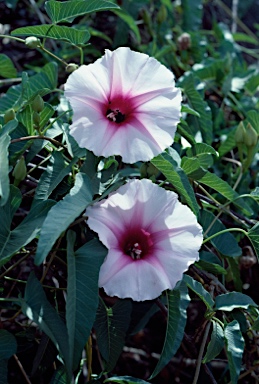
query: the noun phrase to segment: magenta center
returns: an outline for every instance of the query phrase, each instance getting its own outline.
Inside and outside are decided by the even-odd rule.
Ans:
[[[123,250],[125,254],[129,256],[134,260],[138,260],[143,258],[150,253],[151,249],[152,249],[153,243],[150,233],[141,228],[142,229],[135,229],[127,231],[127,232],[124,237],[122,245]]]
[[[114,123],[119,124],[123,123],[125,120],[129,120],[131,114],[134,107],[132,102],[130,98],[126,98],[122,96],[119,96],[115,97],[111,100],[109,100],[105,107],[105,115],[107,119]]]

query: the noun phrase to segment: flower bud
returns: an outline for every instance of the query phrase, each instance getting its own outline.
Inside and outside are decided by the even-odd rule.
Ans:
[[[247,147],[255,147],[257,143],[258,139],[258,135],[256,131],[252,126],[250,123],[248,123],[246,129],[244,139],[244,143],[245,143]]]
[[[44,102],[41,96],[38,94],[34,99],[31,105],[33,110],[34,111],[39,113],[40,112],[44,109]]]
[[[71,73],[77,69],[78,67],[78,65],[74,63],[69,63],[66,68],[66,72]]]
[[[5,113],[4,116],[4,124],[6,124],[10,121],[15,119],[16,115],[14,109],[10,108],[12,109],[8,109]]]
[[[20,181],[24,180],[27,174],[27,170],[25,160],[23,155],[18,161],[15,166],[13,171],[12,174],[14,176],[15,180],[15,185],[18,185]]]
[[[39,113],[34,111],[33,114],[33,122],[37,128],[38,126],[39,128],[40,122],[40,115]]]
[[[37,48],[41,46],[41,40],[34,36],[30,36],[25,39],[25,45],[29,48],[33,49]]]
[[[243,122],[241,121],[238,126],[235,132],[235,136],[234,136],[236,144],[244,144],[244,140],[246,132]]]
[[[191,37],[189,33],[183,32],[185,33],[183,33],[178,37],[178,41],[179,49],[182,50],[186,50],[191,47]]]
[[[158,23],[161,23],[165,21],[167,17],[167,9],[164,4],[162,4],[157,14],[157,19]]]

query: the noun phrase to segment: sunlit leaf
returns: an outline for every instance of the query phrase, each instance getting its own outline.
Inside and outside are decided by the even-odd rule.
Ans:
[[[109,378],[104,381],[104,383],[108,383],[113,382],[111,383],[126,384],[149,384],[149,383],[141,379],[136,378],[128,376],[115,376],[110,378]]]
[[[87,0],[89,1],[79,0],[62,2],[50,0],[45,2],[45,8],[48,15],[51,19],[53,23],[58,23],[62,21],[71,22],[78,16],[82,16],[90,13],[99,11],[115,9],[119,9],[118,5],[108,1],[100,0]]]
[[[231,311],[235,309],[236,308],[240,308],[247,309],[250,307],[248,306],[258,307],[256,303],[248,296],[242,293],[238,292],[230,292],[225,294],[219,295],[215,298],[215,308],[218,310],[227,311]]]
[[[0,76],[6,78],[15,78],[17,75],[17,71],[12,61],[8,56],[4,54],[0,54]]]
[[[211,296],[207,290],[202,286],[202,284],[191,277],[187,275],[183,275],[183,280],[190,289],[197,294],[202,301],[203,301],[207,308],[211,310],[214,305],[214,302]]]
[[[190,301],[186,284],[182,281],[177,284],[173,291],[168,291],[167,294],[168,312],[167,327],[165,339],[163,349],[158,362],[150,378],[150,379],[156,376],[166,364],[167,364],[177,351],[182,341],[184,335],[184,331],[187,318],[187,314],[186,311]]]
[[[188,178],[175,159],[167,153],[163,151],[163,154],[159,155],[150,161],[151,163],[162,172],[169,182],[171,182],[174,187],[177,191],[185,200],[192,210],[197,215],[199,208],[198,204],[197,204],[193,189],[190,184]],[[173,150],[171,150],[169,154],[173,155]]]
[[[59,26],[51,24],[43,24],[41,25],[33,26],[18,28],[12,31],[11,34],[15,36],[32,36],[41,37],[45,38],[45,37],[64,41],[69,42],[76,45],[80,45],[84,44],[89,40],[90,36],[89,32],[85,29],[83,30],[65,26]]]

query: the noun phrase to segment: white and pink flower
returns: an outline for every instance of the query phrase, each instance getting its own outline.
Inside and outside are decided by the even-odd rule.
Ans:
[[[123,298],[131,298],[136,301],[141,301],[155,299],[166,289],[173,289],[178,281],[182,279],[183,272],[187,270],[189,265],[198,260],[198,252],[203,240],[202,228],[198,223],[196,217],[188,207],[180,203],[175,193],[164,189],[154,184],[150,180],[145,179],[141,180],[133,180],[121,187],[107,198],[87,208],[86,212],[89,227],[97,233],[101,241],[108,249],[108,254],[100,270],[99,281],[99,286],[104,288],[108,295]]]
[[[81,66],[70,75],[65,85],[65,95],[69,101],[74,112],[73,123],[70,128],[70,132],[81,147],[91,150],[98,156],[108,157],[112,155],[120,155],[125,163],[133,163],[139,161],[148,161],[168,147],[173,143],[177,125],[180,119],[181,101],[181,91],[175,87],[174,74],[155,59],[145,54],[132,51],[128,48],[122,47],[114,51],[106,50],[104,56],[92,64]]]

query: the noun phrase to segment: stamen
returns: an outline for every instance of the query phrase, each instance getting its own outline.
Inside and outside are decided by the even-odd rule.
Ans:
[[[119,109],[114,110],[108,109],[106,113],[106,116],[109,120],[119,124],[125,120],[125,114],[122,114]]]
[[[139,243],[135,243],[132,247],[129,248],[127,253],[130,255],[133,260],[139,260],[141,257],[142,251],[140,247]]]

